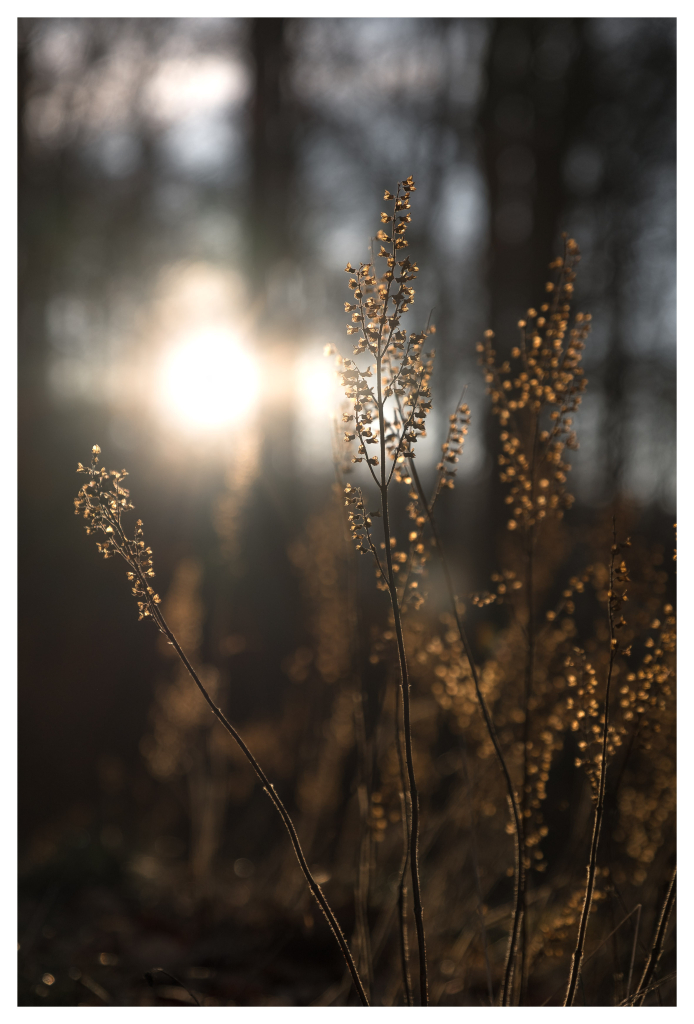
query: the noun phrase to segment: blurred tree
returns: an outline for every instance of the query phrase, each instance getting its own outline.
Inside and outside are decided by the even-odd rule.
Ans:
[[[539,299],[559,230],[575,231],[584,249],[581,295],[596,321],[591,388],[604,379],[604,395],[586,422],[613,439],[607,463],[600,446],[584,443],[587,463],[604,467],[598,497],[622,474],[624,485],[653,465],[644,501],[656,501],[671,465],[673,376],[668,314],[674,153],[674,21],[666,19],[233,19],[25,18],[18,23],[19,174],[20,714],[20,767],[27,828],[51,770],[61,795],[55,810],[93,791],[92,761],[98,748],[112,744],[134,765],[150,702],[156,661],[148,631],[134,629],[127,593],[104,586],[71,512],[73,463],[97,439],[138,477],[138,499],[156,536],[162,590],[181,559],[194,553],[206,564],[201,596],[209,616],[202,643],[205,661],[253,674],[254,684],[235,693],[242,715],[266,713],[285,684],[281,666],[286,655],[309,641],[286,546],[332,473],[327,452],[301,463],[292,405],[320,386],[296,376],[296,357],[344,335],[344,262],[364,257],[384,187],[412,171],[417,181],[412,250],[423,263],[414,321],[424,323],[432,306],[441,337],[440,394],[480,380],[471,366],[476,333],[489,324],[509,343],[520,311]],[[157,349],[148,319],[162,274],[193,263],[246,276],[262,352],[265,435],[257,484],[221,484],[228,465],[209,450],[200,459],[182,444],[180,454],[146,402],[156,389]],[[496,522],[479,476],[495,472],[486,453],[496,449],[493,435],[455,498],[442,510],[453,552],[466,550],[483,582],[495,561]],[[212,509],[220,493],[247,494],[234,541],[247,563],[234,584],[222,562]],[[249,645],[234,663],[219,653],[233,616]],[[106,621],[111,635],[129,637],[108,660],[100,652]],[[72,737],[70,762],[61,763],[64,736]],[[489,240],[486,281],[478,264]],[[89,666],[98,661],[98,687]]]
[[[297,135],[297,125],[290,78],[290,57],[287,44],[287,18],[255,18],[249,23],[250,54],[254,64],[252,100],[250,104],[251,126],[249,143],[250,153],[250,169],[249,178],[250,198],[247,216],[248,269],[256,299],[260,307],[259,322],[262,327],[274,327],[291,336],[298,325],[288,328],[287,315],[293,309],[290,296],[282,293],[282,279],[298,258],[297,245],[298,236],[292,231],[296,189],[295,179]]]
[[[652,189],[666,193],[674,187],[674,21],[670,19],[578,19],[498,19],[492,23],[478,127],[488,195],[487,289],[490,327],[496,332],[499,352],[507,352],[516,337],[516,322],[526,308],[543,300],[548,261],[558,252],[561,230],[577,235],[585,255],[579,279],[580,302],[595,315],[596,329],[587,353],[587,366],[600,441],[591,451],[591,497],[607,502],[634,486],[633,457],[635,436],[633,413],[645,386],[668,424],[674,407],[673,367],[667,352],[673,337],[654,337],[637,347],[632,343],[637,322],[635,284],[649,266],[662,268],[674,260],[674,236],[659,241],[659,253],[643,253],[643,238],[653,232]],[[504,518],[487,518],[487,551],[492,550]],[[497,475],[492,475],[486,507],[499,509]],[[667,459],[669,429],[653,425]],[[652,473],[651,486],[662,495],[667,478]],[[488,420],[487,447],[494,452],[497,432]],[[642,296],[644,317],[654,298]],[[646,364],[650,367],[651,385],[645,385]]]

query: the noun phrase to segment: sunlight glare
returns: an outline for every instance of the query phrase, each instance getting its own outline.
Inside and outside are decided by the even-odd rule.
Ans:
[[[325,357],[317,344],[302,353],[295,366],[295,395],[297,422],[297,452],[302,473],[318,473],[329,472],[332,459],[333,433],[333,422],[341,407],[341,395],[335,370],[334,356]]]
[[[219,428],[251,410],[256,401],[258,388],[258,375],[255,362],[233,334],[225,328],[205,330],[190,336],[172,351],[164,367],[162,395],[168,411],[192,426],[203,428]]]
[[[311,353],[300,360],[297,373],[299,385],[297,397],[306,419],[321,420],[331,418],[340,402],[340,397],[334,363],[334,359]]]

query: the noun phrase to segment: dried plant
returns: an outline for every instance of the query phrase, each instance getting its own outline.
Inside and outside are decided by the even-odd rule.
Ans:
[[[240,735],[213,700],[166,622],[160,609],[161,600],[148,581],[154,574],[151,548],[145,546],[142,520],[137,520],[134,539],[127,536],[123,522],[124,515],[135,508],[129,500],[129,490],[122,485],[128,471],[109,471],[99,465],[100,446],[93,445],[91,465],[86,468],[79,462],[77,472],[89,476],[75,500],[75,513],[87,519],[86,534],[101,533],[106,539],[96,545],[105,559],[119,555],[128,566],[127,577],[133,584],[132,591],[137,601],[140,619],[151,618],[174,649],[214,715],[239,746],[261,782],[265,791],[285,824],[302,871],[312,894],[325,916],[345,959],[362,1004],[368,1006],[368,1000],[351,953],[337,920],[322,890],[310,871],[293,822],[272,784]]]
[[[634,704],[643,715],[646,698],[656,706],[655,680],[667,692],[671,669],[658,664],[672,647],[672,616],[667,619],[664,642],[647,641],[657,652],[638,673],[648,691],[623,686],[625,715],[612,722],[598,700],[599,666],[605,664],[608,700],[615,658],[628,659],[627,624],[619,612],[622,567],[595,565],[570,578],[557,601],[544,611],[541,603],[553,585],[565,549],[559,524],[574,500],[566,488],[569,470],[565,452],[578,447],[573,421],[587,384],[580,363],[592,316],[571,311],[579,253],[575,240],[564,237],[564,253],[549,265],[557,277],[546,285],[548,301],[519,321],[520,340],[506,361],[498,361],[489,330],[478,349],[501,433],[500,474],[510,508],[508,566],[492,576],[495,591],[472,596],[472,605],[507,604],[512,617],[503,642],[487,665],[478,670],[463,624],[464,606],[454,591],[451,572],[433,513],[441,490],[453,487],[455,470],[470,423],[469,410],[461,400],[452,416],[431,498],[426,498],[416,466],[413,445],[425,432],[425,417],[431,406],[429,389],[434,353],[424,353],[423,344],[434,328],[407,338],[399,320],[414,298],[406,282],[418,268],[409,259],[397,262],[393,237],[378,233],[388,270],[378,279],[371,263],[347,267],[355,301],[344,306],[353,315],[347,333],[360,335],[353,354],[376,357],[366,365],[338,356],[338,367],[352,408],[344,414],[346,445],[359,445],[351,462],[366,462],[381,499],[379,508],[369,513],[362,489],[349,484],[344,488],[351,532],[358,551],[374,558],[378,586],[391,595],[392,626],[374,646],[376,660],[395,639],[402,679],[405,660],[402,617],[423,606],[428,547],[424,533],[428,525],[441,562],[455,629],[444,647],[408,631],[409,656],[421,665],[432,654],[442,654],[446,690],[437,681],[439,703],[451,708],[451,692],[463,700],[457,720],[467,737],[476,704],[481,711],[488,744],[502,769],[515,839],[515,895],[500,1001],[505,1006],[526,1001],[529,972],[549,941],[550,928],[539,941],[528,924],[528,871],[546,871],[542,842],[549,832],[541,811],[552,766],[568,732],[578,734],[576,767],[585,766],[595,791],[596,819],[570,988],[575,991],[591,904],[605,897],[607,889],[598,887],[597,849],[604,812],[607,762],[622,744]],[[377,547],[373,522],[386,509],[391,478],[410,487],[407,511],[414,525],[402,550],[390,537],[386,515],[384,541]],[[592,584],[599,598],[607,583],[611,630],[579,647],[574,606]],[[522,725],[520,772],[513,768],[513,729],[498,733],[491,707],[501,699],[500,721]],[[575,920],[581,891],[576,889],[558,926],[567,930]],[[396,206],[410,195],[410,178],[396,190]],[[395,267],[402,269],[397,297],[389,294]],[[368,458],[367,445],[381,442],[381,458]],[[587,650],[606,640],[603,654],[588,656]],[[625,643],[617,650],[616,635],[621,629]],[[393,464],[388,472],[383,464],[385,453]],[[422,383],[427,403],[419,405]],[[520,683],[521,701],[516,701],[516,683]],[[470,683],[472,704],[464,691]],[[385,212],[381,221],[393,223]]]
[[[498,461],[507,521],[487,590],[461,596],[438,517],[440,499],[452,491],[472,421],[464,393],[451,414],[428,494],[416,451],[431,409],[435,327],[406,331],[419,266],[406,251],[415,181],[410,176],[384,195],[388,206],[368,262],[348,266],[353,353],[346,359],[330,346],[345,391],[336,490],[329,503],[315,514],[289,550],[308,608],[306,636],[285,663],[285,671],[311,712],[266,728],[261,757],[293,775],[303,849],[289,814],[246,744],[216,705],[214,667],[195,668],[202,612],[190,586],[179,616],[161,603],[152,586],[152,555],[139,520],[130,540],[121,519],[132,507],[120,473],[100,469],[97,445],[76,504],[105,557],[123,557],[142,619],[152,618],[182,665],[183,674],[158,691],[153,733],[142,747],[155,776],[187,772],[196,809],[195,874],[204,881],[221,834],[223,808],[196,766],[196,748],[221,751],[185,692],[188,675],[242,753],[220,755],[215,777],[221,786],[235,756],[251,764],[287,828],[309,890],[327,917],[349,969],[315,1004],[330,1005],[345,999],[352,982],[363,1004],[432,1004],[458,998],[503,1006],[532,1003],[539,985],[567,1006],[577,1001],[591,973],[612,981],[614,1005],[640,1005],[672,975],[657,978],[675,897],[670,847],[674,814],[675,620],[662,549],[650,549],[631,531],[629,508],[617,508],[609,558],[607,520],[579,533],[571,524],[568,452],[578,447],[573,421],[587,385],[580,363],[592,318],[572,310],[579,246],[566,236],[540,308],[526,310],[507,358],[499,357],[490,331],[477,347],[501,440]],[[330,875],[355,906],[352,954],[317,880]],[[377,589],[388,595],[388,622],[381,622],[361,589],[358,553],[373,565]],[[290,882],[283,862],[274,896],[306,922],[308,894]],[[413,912],[419,959],[419,1000],[411,985],[408,933]],[[237,544],[238,499],[231,510],[220,533],[232,561]],[[654,878],[671,880],[664,902],[642,888]],[[365,681],[365,663],[381,675],[377,700]],[[634,535],[627,559],[615,536]],[[639,939],[644,927],[653,930],[648,949]],[[284,752],[281,760],[265,757],[273,745]],[[629,908],[624,886],[639,897]],[[327,870],[308,867],[315,855]]]
[[[610,734],[609,729],[610,694],[615,659],[618,652],[618,632],[626,623],[621,614],[623,605],[627,599],[626,584],[629,580],[625,561],[616,564],[619,547],[616,542],[616,523],[613,527],[613,542],[611,550],[607,607],[610,639],[609,660],[605,690],[603,713],[600,717],[601,733],[600,749],[588,763],[591,782],[594,793],[595,813],[588,868],[586,891],[580,918],[576,949],[573,955],[567,993],[564,1005],[573,1006],[584,952],[586,933],[592,902],[597,866],[597,857],[605,805],[605,794]],[[595,700],[589,683],[588,690],[590,705],[594,706]],[[628,653],[626,648],[621,653]]]
[[[519,941],[521,961],[521,1001],[526,985],[526,872],[529,867],[527,819],[531,817],[531,713],[536,684],[537,634],[537,604],[536,553],[539,531],[547,518],[561,519],[574,500],[565,487],[570,465],[564,461],[564,450],[578,447],[572,421],[586,384],[580,361],[592,317],[578,312],[571,327],[571,305],[579,253],[575,240],[565,238],[564,254],[549,265],[557,271],[558,280],[545,285],[551,300],[527,311],[527,317],[519,321],[520,342],[511,349],[511,360],[499,361],[492,345],[493,331],[485,331],[485,341],[477,346],[492,402],[492,411],[501,425],[500,480],[509,490],[504,499],[512,513],[507,529],[520,533],[521,561],[525,561],[522,584],[523,606],[519,623],[525,637],[525,668],[522,704],[523,726],[523,759],[520,808],[519,861],[517,872],[516,905],[501,1005],[510,1005],[512,980]]]
[[[397,551],[390,524],[389,488],[393,480],[401,478],[404,461],[414,457],[413,446],[425,431],[426,416],[431,406],[430,379],[433,359],[424,355],[423,346],[431,331],[407,334],[400,322],[413,303],[415,291],[411,284],[416,278],[418,267],[407,255],[399,261],[396,256],[410,244],[405,237],[410,220],[411,196],[415,188],[412,176],[398,183],[395,195],[386,190],[383,201],[394,204],[392,213],[383,212],[380,219],[390,232],[381,227],[375,237],[382,243],[377,258],[385,261],[386,270],[378,276],[374,263],[361,263],[358,270],[347,264],[354,301],[345,303],[345,312],[352,312],[352,323],[347,326],[347,334],[359,336],[353,355],[366,358],[365,369],[356,361],[338,356],[342,384],[354,410],[342,416],[348,426],[345,442],[359,442],[352,463],[365,462],[378,493],[379,508],[367,513],[361,488],[345,487],[346,504],[355,508],[349,515],[351,533],[359,552],[373,555],[379,588],[389,592],[398,654],[403,720],[404,758],[408,783],[409,839],[409,860],[419,957],[420,1005],[428,1005],[428,985],[425,938],[419,872],[419,803],[412,751],[410,684],[403,634],[402,607],[409,591],[418,589],[418,580],[410,580],[398,586],[398,573],[408,554]],[[373,518],[381,518],[383,539],[378,550],[372,534]],[[378,445],[379,455],[368,455],[367,445]]]

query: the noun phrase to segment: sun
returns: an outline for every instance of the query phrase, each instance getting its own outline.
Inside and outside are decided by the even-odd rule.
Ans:
[[[258,374],[255,362],[235,335],[225,328],[208,328],[190,335],[173,348],[164,364],[161,385],[161,398],[169,416],[191,427],[202,429],[212,429],[224,427],[250,411],[256,402],[258,390]]]

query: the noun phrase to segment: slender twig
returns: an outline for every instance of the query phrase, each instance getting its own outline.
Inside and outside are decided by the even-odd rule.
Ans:
[[[409,947],[407,913],[407,872],[409,864],[410,839],[411,835],[411,816],[408,798],[409,792],[404,752],[404,727],[401,715],[401,702],[396,695],[395,708],[396,746],[400,772],[401,786],[401,799],[403,830],[403,857],[398,888],[398,901],[401,967],[406,1005],[414,1006],[409,965]]]
[[[153,989],[155,985],[154,978],[155,971],[164,975],[171,980],[188,994],[197,1006],[201,1005],[196,995],[174,975],[162,968],[158,967],[154,967],[148,972],[144,974],[145,979]]]
[[[638,922],[640,918],[641,904],[637,904],[635,908],[623,917],[619,923],[593,951],[590,955],[584,958],[583,965],[584,967],[603,947],[619,930],[623,924],[630,919],[633,914],[637,913],[637,926],[636,936],[638,933]],[[546,1006],[556,993],[560,991],[563,986],[563,982],[554,989],[554,991],[545,1000],[541,1005]]]
[[[406,1006],[414,1006],[409,965],[409,948],[407,910],[407,872],[409,861],[410,816],[408,812],[408,804],[406,792],[403,788],[400,795],[401,800],[403,831],[403,857],[398,888],[398,902],[401,969],[403,981],[403,987]]]
[[[368,1006],[369,1002],[350,950],[335,915],[319,885],[312,875],[301,846],[293,821],[272,784],[240,735],[211,697],[167,623],[159,606],[158,599],[148,584],[141,566],[136,544],[126,537],[121,521],[121,509],[126,507],[125,499],[119,496],[128,494],[115,481],[115,500],[97,486],[92,493],[85,495],[86,507],[98,520],[97,527],[109,538],[108,543],[112,545],[128,566],[150,615],[173,648],[216,718],[237,743],[255,772],[288,831],[292,845],[309,888],[325,916],[347,964],[362,1005]],[[89,473],[93,482],[98,479],[97,461],[95,456]],[[95,452],[101,452],[96,445]]]
[[[650,990],[650,986],[659,960],[662,954],[663,946],[671,912],[675,901],[676,885],[676,866],[673,872],[657,926],[653,943],[637,992],[631,1000],[629,1005],[634,1005],[639,998],[639,1005],[643,1005],[646,996]]]
[[[527,875],[525,833],[526,821],[528,814],[530,719],[530,711],[533,689],[535,658],[534,561],[536,533],[534,524],[527,531],[526,565],[527,645],[524,699],[523,750],[523,767],[521,805],[522,810],[521,817],[522,829],[519,841],[524,870],[519,880],[519,899],[521,911],[520,958],[520,985],[519,1004],[524,1005],[527,986],[526,966],[527,934]],[[536,415],[534,424],[532,454],[530,471],[531,485],[530,500],[535,503],[536,460],[538,437],[538,418]]]
[[[153,606],[151,613],[171,644],[215,716],[240,747],[262,784],[265,791],[285,824],[301,869],[311,892],[324,914],[345,959],[361,1002],[365,1006],[369,1005],[368,999],[348,945],[343,935],[337,919],[319,885],[312,875],[304,854],[293,822],[276,791],[259,764],[242,738],[220,709],[215,705],[157,606]]]
[[[613,540],[611,551],[609,578],[609,591],[607,603],[610,644],[609,662],[606,685],[599,782],[588,868],[586,891],[580,919],[576,947],[573,955],[567,991],[563,1006],[573,1006],[583,958],[588,922],[591,910],[597,865],[597,855],[605,802],[609,721],[609,701],[614,662],[617,652],[614,612],[615,606],[615,562],[617,550],[616,537],[616,523],[613,517]]]
[[[640,989],[633,998],[623,1000],[620,1006],[629,1006],[633,1005],[634,999],[640,997],[642,1001],[649,994],[659,989],[663,984],[676,976],[677,972],[673,971],[656,982],[650,985],[647,989],[643,990]]]
[[[428,986],[425,937],[419,875],[418,852],[419,828],[419,805],[412,753],[411,732],[410,687],[397,589],[393,570],[386,472],[384,405],[382,390],[382,358],[379,345],[379,354],[377,358],[377,382],[380,437],[381,496],[387,575],[387,579],[393,612],[401,678],[400,682],[403,706],[405,753],[411,805],[410,854],[410,865],[413,893],[413,907],[418,941],[420,978],[420,995],[421,1005],[428,1005]]]
[[[355,896],[357,925],[361,958],[360,966],[369,998],[373,992],[373,975],[370,936],[368,922],[369,881],[371,855],[372,835],[368,820],[370,799],[367,745],[361,695],[356,695],[354,710],[355,718],[355,732],[357,743],[357,751],[361,780],[358,786],[358,798],[362,833],[359,846],[359,853]]]
[[[467,658],[479,705],[500,766],[506,782],[507,792],[515,827],[515,885],[513,917],[501,995],[501,1006],[510,1006],[514,966],[517,948],[521,913],[520,904],[521,885],[524,871],[520,842],[522,834],[522,828],[517,797],[491,714],[481,689],[479,676],[470,645],[461,619],[448,563],[430,504],[426,498],[414,462],[410,461],[411,473],[430,525],[443,570],[446,586],[461,642]]]
[[[636,910],[638,911],[637,918],[634,930],[634,935],[628,975],[626,989],[626,997],[628,998],[631,991],[631,985],[633,974],[640,923],[642,905],[638,903]]]
[[[479,858],[472,785],[468,768],[467,748],[463,733],[459,736],[462,755],[463,774],[466,786],[471,822],[470,833],[472,858],[478,901],[478,913],[485,965],[490,1006],[494,1004],[493,988],[489,958],[487,930],[484,918],[484,904],[479,867]]]

